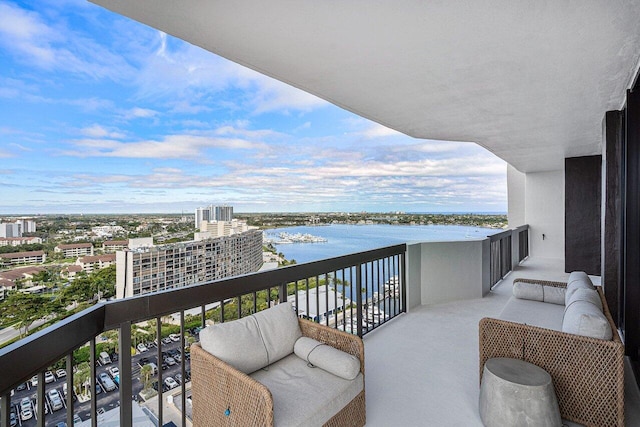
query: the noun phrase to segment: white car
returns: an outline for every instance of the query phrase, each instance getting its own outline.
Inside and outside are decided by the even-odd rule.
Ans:
[[[170,389],[172,389],[178,387],[178,383],[171,377],[169,377],[164,380],[164,382],[165,386]]]
[[[108,369],[109,374],[114,378],[119,375],[119,369],[117,366],[113,366]]]
[[[66,370],[62,369],[58,369],[55,374],[56,374],[57,378],[61,378],[66,377]]]
[[[39,376],[35,375],[30,380],[32,387],[36,387],[38,383],[38,377]]]
[[[33,416],[33,411],[31,402],[30,398],[26,397],[21,400],[20,407],[20,418],[24,421],[32,418]]]
[[[177,363],[173,357],[167,357],[165,360],[166,364],[170,366],[176,365]]]
[[[56,411],[63,408],[62,398],[61,400],[60,394],[57,389],[52,389],[48,391],[47,396],[51,405],[52,411]]]
[[[179,339],[181,339],[179,334],[170,334],[169,337],[172,340],[170,341],[177,342],[181,340]]]
[[[55,377],[52,371],[46,371],[44,375],[45,383],[47,383],[47,384],[55,381]]]
[[[148,348],[143,344],[145,343],[139,343],[136,347],[139,353],[147,352],[148,350]]]

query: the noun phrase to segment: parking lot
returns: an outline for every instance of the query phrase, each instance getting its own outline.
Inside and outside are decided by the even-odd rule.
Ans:
[[[159,369],[166,368],[161,372],[165,383],[164,390],[168,390],[167,383],[176,388],[181,382],[180,377],[181,365],[179,361],[183,354],[179,343],[166,338],[167,342],[162,344],[163,357],[162,362],[158,363],[157,356],[157,349],[153,343],[147,344],[147,351],[132,356],[132,388],[134,399],[138,400],[138,395],[143,387],[140,377],[141,366],[148,363],[154,363]],[[45,426],[56,426],[66,421],[67,406],[63,388],[66,381],[66,376],[57,376],[53,372],[53,376],[47,375],[48,382],[45,386]],[[15,389],[11,398],[11,409],[16,415],[16,426],[36,426],[37,418],[41,415],[36,413],[37,404],[36,397],[36,387],[29,380]],[[118,361],[103,365],[99,361],[96,370],[96,375],[99,379],[102,374],[106,374],[110,380],[116,383],[115,389],[109,391],[105,390],[105,386],[96,378],[96,388],[98,412],[107,411],[118,406],[120,402],[118,384],[119,378],[115,379],[109,369],[118,366]],[[74,395],[74,412],[83,421],[90,418],[91,400],[80,403]],[[190,365],[188,357],[185,361],[185,371],[190,373]],[[59,395],[61,402],[57,402],[55,397],[56,391]],[[150,380],[157,383],[157,373]],[[29,408],[32,416],[28,418]],[[24,420],[20,415],[26,415]],[[168,380],[169,376],[173,381]]]

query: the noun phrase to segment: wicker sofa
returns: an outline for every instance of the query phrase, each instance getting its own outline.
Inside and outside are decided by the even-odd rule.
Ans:
[[[323,347],[329,351],[340,350],[356,364],[352,366],[357,377],[350,381],[333,377],[334,375],[310,364],[308,356],[306,361],[300,359],[296,343],[296,354],[290,354],[277,361],[269,360],[266,366],[253,372],[254,367],[232,366],[233,360],[224,361],[203,348],[207,348],[201,331],[201,342],[191,345],[193,420],[194,426],[266,426],[313,425],[336,426],[363,426],[365,422],[364,357],[364,345],[359,337],[303,319],[298,319],[293,315],[302,336],[316,340],[333,348]],[[282,328],[259,325],[260,335],[282,335]],[[261,344],[272,354],[276,353],[270,348],[269,337],[261,337]],[[313,406],[321,404],[323,413],[318,416]],[[300,412],[315,411],[316,415],[310,418]],[[242,349],[246,349],[245,356],[252,351],[243,344]],[[319,378],[330,383],[314,383]],[[256,314],[251,317],[273,310],[273,308]],[[221,325],[234,324],[241,321],[233,321]],[[283,302],[278,307],[291,305]]]
[[[611,340],[588,337],[562,331],[562,325],[557,325],[557,319],[564,323],[565,306],[536,301],[521,301],[512,296],[500,317],[509,319],[483,318],[479,324],[479,367],[481,380],[484,364],[489,358],[506,357],[521,359],[545,369],[552,376],[562,418],[589,426],[624,426],[624,348],[606,303],[602,290],[598,285],[596,289],[602,305],[602,311],[611,329]],[[518,283],[540,285],[550,294],[566,291],[567,283],[524,279],[514,279],[514,290]],[[516,319],[519,313],[529,312],[529,319]],[[531,319],[531,309],[538,311],[537,319]],[[517,304],[525,304],[524,308]]]

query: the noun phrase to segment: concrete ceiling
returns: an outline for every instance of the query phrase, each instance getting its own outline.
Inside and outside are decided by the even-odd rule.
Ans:
[[[527,1],[499,0],[268,0],[91,0],[100,5],[313,94],[364,117],[417,138],[476,142],[524,172],[562,169],[565,157],[600,154],[603,113],[623,106],[625,92],[637,70],[640,53],[640,0],[545,0]]]

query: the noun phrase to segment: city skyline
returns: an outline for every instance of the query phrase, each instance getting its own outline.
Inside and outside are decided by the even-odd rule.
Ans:
[[[214,203],[233,205],[238,212],[404,211],[409,212],[506,212],[506,163],[474,143],[416,140],[341,109],[329,103],[136,22],[124,18],[85,1],[69,0],[54,2],[3,2],[0,6],[0,57],[5,65],[0,71],[0,184],[3,189],[0,214],[95,213],[193,213],[196,208]]]

